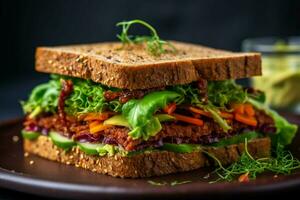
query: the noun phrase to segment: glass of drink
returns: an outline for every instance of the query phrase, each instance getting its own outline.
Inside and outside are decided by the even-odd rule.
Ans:
[[[267,97],[266,102],[272,107],[278,110],[289,111],[300,113],[300,37],[276,38],[278,37],[266,37],[264,38],[253,38],[244,40],[242,46],[243,51],[251,51],[260,52],[262,55],[262,68],[263,76],[259,77],[253,77],[252,81],[253,87],[266,92]]]

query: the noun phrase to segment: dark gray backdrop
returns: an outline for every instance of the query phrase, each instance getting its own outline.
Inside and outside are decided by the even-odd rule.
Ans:
[[[147,1],[135,0],[126,1],[104,0],[94,0],[76,1],[72,0],[26,1],[2,1],[0,5],[1,44],[0,61],[1,68],[0,89],[1,93],[0,104],[0,120],[21,115],[21,111],[17,101],[25,97],[34,85],[47,79],[47,75],[42,75],[34,72],[34,50],[37,45],[59,45],[63,44],[96,42],[116,39],[115,35],[118,30],[114,24],[119,21],[137,18],[146,20],[156,27],[162,38],[167,39],[179,40],[203,44],[218,48],[222,48],[230,50],[240,50],[241,41],[245,38],[252,37],[275,35],[279,36],[300,35],[300,1],[294,0],[229,0],[225,1],[217,0],[184,0],[180,1],[162,0],[151,0]]]

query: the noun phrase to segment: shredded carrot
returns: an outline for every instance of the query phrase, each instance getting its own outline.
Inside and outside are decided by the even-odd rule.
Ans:
[[[173,113],[176,109],[176,103],[171,103],[169,104],[163,109],[165,113],[169,114],[169,115]]]
[[[89,123],[89,127],[94,127],[102,123],[99,121],[93,121]]]
[[[200,109],[192,107],[189,107],[189,111],[190,110],[193,112],[207,117],[211,117],[211,114],[210,113]],[[221,117],[227,119],[232,119],[234,118],[233,114],[226,112],[221,111],[220,114]]]
[[[233,119],[234,118],[233,114],[226,112],[221,111],[220,114],[221,117],[227,119]]]
[[[235,104],[231,107],[233,107],[235,113],[242,114],[244,114],[245,110],[244,109],[244,105],[242,104]]]
[[[103,121],[109,118],[109,114],[108,112],[105,112],[101,113],[88,113],[84,119],[85,121],[89,121],[96,120]]]
[[[253,117],[246,116],[238,113],[236,113],[235,116],[235,120],[236,120],[242,123],[252,126],[255,126],[253,127],[257,126],[257,120]]]
[[[192,113],[193,117],[196,118],[201,118],[201,115],[197,113]]]
[[[203,126],[204,122],[202,120],[191,117],[186,116],[178,114],[171,114],[177,119],[175,120],[182,121],[187,123],[194,124],[199,126]]]
[[[245,183],[250,181],[249,176],[249,172],[245,172],[247,173],[241,175],[240,177],[239,175],[238,181],[241,183]]]
[[[101,123],[97,122],[93,122],[89,124],[90,132],[91,133],[93,134],[101,131],[111,127],[111,125],[104,125]]]
[[[211,114],[210,113],[200,109],[192,107],[189,107],[189,110],[193,112],[207,117],[211,117]]]
[[[253,116],[251,117],[255,116],[255,111],[252,105],[250,104],[245,104],[244,107],[245,113],[249,116]]]

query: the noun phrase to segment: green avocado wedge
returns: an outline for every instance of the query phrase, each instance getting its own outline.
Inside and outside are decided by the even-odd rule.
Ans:
[[[40,135],[40,133],[38,132],[30,131],[22,130],[21,133],[23,138],[30,140],[34,140],[38,138]]]
[[[129,127],[129,124],[125,117],[122,115],[116,115],[108,119],[103,122],[104,125],[113,125],[120,126]]]
[[[125,117],[122,115],[115,115],[108,119],[103,122],[104,125],[111,125],[120,126],[129,127],[129,124]],[[173,121],[175,120],[175,117],[172,116],[167,114],[157,114],[153,116],[156,117],[157,117],[160,122]]]
[[[80,149],[81,150],[87,154],[90,155],[98,155],[99,153],[98,154],[98,149],[103,147],[105,145],[103,144],[84,143],[81,143],[79,142],[77,143]]]
[[[50,137],[55,145],[65,150],[69,150],[71,148],[75,145],[76,145],[76,144],[73,140],[63,136],[56,132],[52,131],[49,134]]]

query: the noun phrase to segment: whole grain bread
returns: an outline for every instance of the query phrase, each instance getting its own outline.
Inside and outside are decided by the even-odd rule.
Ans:
[[[36,51],[36,70],[40,72],[52,73],[87,79],[112,87],[131,89],[145,89],[180,84],[187,84],[201,78],[208,80],[220,80],[244,78],[259,75],[261,75],[261,56],[257,53],[237,53],[210,48],[203,46],[173,41],[169,41],[177,48],[175,52],[169,51],[158,56],[151,55],[146,49],[145,44],[139,44],[123,46],[121,43],[113,42],[69,46],[49,47],[38,47]]]
[[[33,141],[24,139],[24,151],[55,161],[90,170],[97,173],[106,174],[116,177],[129,178],[135,178],[157,176],[173,173],[194,170],[205,166],[209,166],[217,164],[206,154],[200,152],[184,153],[177,153],[165,151],[155,151],[147,153],[137,154],[132,156],[126,157],[117,154],[113,156],[94,156],[88,155],[81,151],[78,147],[74,147],[69,151],[65,151],[54,145],[49,137],[41,136],[39,138]],[[205,148],[205,150],[220,160],[223,165],[227,165],[237,161],[246,146],[242,144],[232,145],[226,147],[218,148],[213,147]],[[248,142],[248,151],[254,158],[270,157],[271,144],[270,139],[268,137],[257,139]]]

